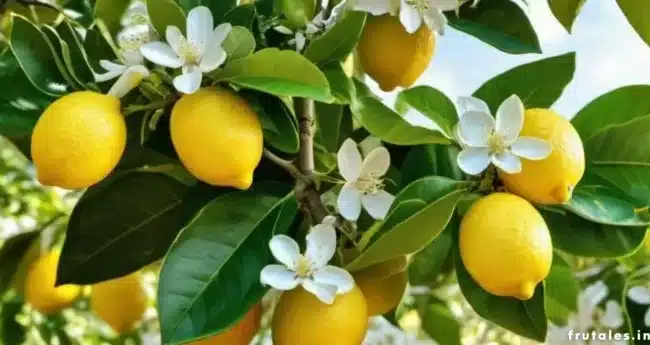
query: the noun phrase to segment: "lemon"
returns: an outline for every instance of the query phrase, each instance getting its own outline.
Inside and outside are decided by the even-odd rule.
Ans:
[[[547,140],[552,145],[552,152],[546,159],[535,161],[522,159],[522,171],[517,174],[507,174],[500,171],[499,176],[509,191],[519,195],[534,203],[545,204],[562,204],[570,199],[574,188],[583,176],[585,168],[584,148],[579,134],[568,120],[552,111],[547,109],[532,109],[525,112],[524,126],[520,135],[539,138]]]
[[[60,187],[69,189],[86,188],[101,181],[116,167],[126,146],[126,125],[120,110],[120,101],[115,97],[88,91],[82,91],[69,94],[57,100],[47,108],[37,122],[32,135],[31,144],[31,152],[39,180],[43,185]]]
[[[67,307],[73,304],[81,292],[81,287],[76,285],[63,285],[55,288],[58,262],[61,254],[59,250],[53,250],[37,258],[30,267],[26,275],[24,291],[26,300],[33,308],[46,315],[54,314]]]
[[[303,29],[314,16],[316,8],[316,0],[276,0],[276,10],[286,18],[290,29],[296,30],[299,29]]]
[[[368,317],[366,301],[360,289],[356,285],[349,293],[337,296],[333,304],[329,305],[322,302],[315,296],[300,287],[282,294],[275,311],[272,323],[272,329],[273,345],[280,345],[360,345],[365,337]]]
[[[191,343],[189,345],[248,345],[254,337],[260,327],[261,311],[261,305],[258,304],[249,311],[242,320],[229,330],[216,336]]]
[[[407,261],[405,256],[399,258],[375,265],[369,267],[354,274],[355,281],[361,290],[366,300],[368,308],[368,316],[374,316],[384,314],[397,307],[401,300],[405,292],[408,279],[406,269],[407,265]]]
[[[358,47],[361,63],[367,74],[371,76],[379,85],[383,91],[393,91],[397,86],[410,87],[422,75],[433,57],[435,44],[435,36],[426,25],[422,25],[419,30],[412,34],[408,33],[400,22],[398,17],[387,15],[380,16],[368,16]]]
[[[251,186],[255,169],[261,160],[263,149],[263,136],[261,124],[256,114],[245,100],[232,91],[221,88],[203,88],[195,93],[183,96],[174,106],[171,117],[171,136],[173,144],[183,164],[195,177],[211,185],[246,189]]]
[[[548,275],[551,267],[553,250],[550,233],[544,220],[537,210],[527,201],[520,197],[509,193],[495,193],[476,201],[462,219],[460,230],[460,252],[463,263],[474,280],[484,289],[494,295],[513,297],[526,300],[533,296],[536,285]]]
[[[92,286],[90,301],[90,305],[95,314],[107,323],[118,334],[123,334],[133,330],[142,319],[147,308],[147,296],[142,283],[142,277],[140,271],[126,276],[96,284]]]

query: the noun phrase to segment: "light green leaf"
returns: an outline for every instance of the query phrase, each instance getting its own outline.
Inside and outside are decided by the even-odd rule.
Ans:
[[[49,95],[56,96],[60,96],[66,94],[70,89],[68,84],[57,64],[54,48],[45,35],[40,29],[23,17],[16,15],[12,15],[12,28],[9,41],[12,52],[16,58],[21,68],[25,73],[32,84],[41,91]]]
[[[242,26],[233,26],[231,31],[222,44],[223,49],[226,50],[228,61],[234,60],[248,56],[254,52],[256,45],[255,37],[253,35],[248,29]]]
[[[427,86],[415,86],[417,87],[402,91],[397,97],[396,103],[401,103],[414,109],[431,120],[445,133],[447,137],[452,137],[453,133],[454,127],[458,121],[458,116],[454,104],[445,94],[434,88]]]
[[[461,324],[455,317],[448,306],[442,301],[431,301],[424,309],[419,311],[422,322],[422,328],[438,345],[461,345]]]
[[[84,86],[95,81],[93,71],[91,67],[79,36],[68,20],[64,20],[55,28],[62,41],[66,43],[69,50],[69,56],[67,60],[65,55],[63,56],[70,74]]]
[[[301,55],[292,51],[269,48],[257,52],[247,57],[236,60],[229,63],[215,74],[215,81],[230,82],[243,87],[254,89],[279,96],[302,97],[327,102],[331,101],[328,80],[317,67]]]
[[[186,18],[181,7],[173,0],[146,0],[147,11],[152,25],[160,37],[165,37],[167,26],[173,26],[179,28],[184,34],[186,30]]]
[[[96,0],[94,12],[94,17],[102,20],[104,25],[113,37],[122,29],[121,22],[122,17],[132,0]]]
[[[561,256],[555,255],[553,259],[551,270],[545,281],[546,307],[547,315],[552,322],[558,325],[566,325],[569,315],[578,311],[577,301],[580,290],[580,286],[571,268]]]
[[[225,14],[234,8],[237,4],[237,0],[178,0],[179,4],[182,6],[186,13],[192,9],[198,6],[205,6],[209,8],[213,14],[214,20],[217,25],[223,22],[223,18]]]
[[[627,18],[629,22],[646,44],[650,45],[650,17],[648,17],[648,13],[650,13],[650,2],[646,0],[616,0],[619,6]]]
[[[311,61],[322,66],[327,64],[344,60],[354,49],[362,33],[366,18],[366,12],[361,12],[350,11],[330,29],[322,35],[313,40],[306,48],[304,54]]]
[[[163,263],[159,283],[158,306],[161,323],[162,339],[165,344],[180,344],[223,332],[244,316],[247,311],[260,301],[268,289],[260,284],[259,275],[264,266],[274,261],[268,246],[269,240],[276,234],[287,233],[297,213],[297,203],[292,195],[282,198],[273,194],[247,191],[228,194],[216,199],[205,207],[184,229],[174,243]]]
[[[353,81],[345,73],[340,63],[336,62],[322,68],[323,72],[328,80],[331,89],[331,93],[334,98],[336,103],[343,104],[349,104],[354,100],[355,87]]]
[[[650,219],[643,219],[636,210],[638,209],[631,198],[613,188],[599,185],[595,186],[591,185],[580,185],[573,193],[572,197],[564,206],[572,212],[590,221],[607,225],[632,226],[646,226],[650,224]]]
[[[255,19],[257,15],[257,11],[254,4],[244,4],[236,7],[227,12],[223,18],[223,22],[228,23],[234,26],[241,26],[246,28],[249,30],[253,30]]]
[[[573,24],[576,18],[579,14],[581,9],[585,2],[585,0],[548,0],[549,6],[552,12],[561,24],[565,27],[567,31],[571,32]]]
[[[459,200],[465,195],[467,184],[440,177],[429,177],[417,181],[408,186],[397,195],[391,211],[381,225],[376,233],[371,237],[361,255],[348,264],[345,268],[351,271],[359,270],[374,264],[389,260],[402,255],[413,254],[423,249],[440,234],[449,222]]]
[[[273,147],[281,151],[288,153],[297,153],[299,148],[298,126],[295,117],[281,99],[268,94],[246,90],[239,94],[247,99],[248,103],[256,112],[261,121],[264,132],[264,140]]]
[[[473,6],[473,2],[466,2],[459,10],[458,16],[452,11],[446,13],[450,26],[475,37],[488,44],[502,51],[512,54],[541,53],[539,41],[531,23],[522,9],[514,2],[507,0],[480,1],[477,6]]]
[[[561,95],[573,77],[575,69],[575,53],[567,54],[553,57],[518,66],[493,78],[480,87],[473,95],[485,101],[489,106],[494,114],[501,103],[513,94],[517,94],[523,102],[526,108],[550,108]]]

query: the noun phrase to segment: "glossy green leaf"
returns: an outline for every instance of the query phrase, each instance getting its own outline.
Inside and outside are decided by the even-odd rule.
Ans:
[[[374,264],[392,259],[398,256],[412,254],[421,250],[434,240],[448,224],[458,202],[466,192],[467,184],[440,177],[429,177],[417,181],[408,186],[397,195],[391,210],[377,231],[368,242],[362,254],[346,266],[346,269],[353,271],[362,269]],[[419,204],[413,204],[413,200]]]
[[[302,56],[294,51],[280,50],[273,48],[269,48],[257,52],[247,57],[233,61],[215,74],[215,81],[230,82],[246,88],[250,88],[279,96],[302,97],[327,102],[331,100],[328,81],[319,68]]]
[[[550,273],[545,280],[546,308],[547,315],[551,321],[557,325],[566,325],[569,315],[578,311],[578,296],[580,292],[580,286],[570,266],[559,255],[555,255],[553,261]]]
[[[647,13],[650,13],[650,2],[646,0],[616,0],[619,6],[627,18],[628,21],[646,44],[650,45],[650,18]]]
[[[178,0],[178,2],[185,11],[187,13],[192,9],[198,6],[204,6],[208,7],[211,11],[213,15],[216,24],[222,23],[224,15],[234,8],[237,4],[237,0]]]
[[[565,27],[567,31],[571,32],[573,24],[576,18],[579,14],[581,9],[585,2],[585,0],[548,0],[549,7],[554,15],[563,26]]]
[[[122,17],[132,0],[96,0],[95,4],[94,15],[95,18],[101,19],[108,30],[113,37],[122,29],[121,21]]]
[[[539,41],[531,23],[523,10],[514,2],[507,0],[480,1],[477,6],[473,6],[473,2],[466,2],[459,10],[459,14],[448,12],[449,26],[473,36],[490,45],[502,51],[512,54],[541,53]]]
[[[246,4],[235,7],[226,13],[223,19],[224,22],[229,23],[234,26],[241,26],[246,28],[249,30],[253,30],[255,21],[257,14],[256,8],[254,4]]]
[[[439,345],[461,345],[461,332],[462,328],[460,323],[451,311],[448,305],[441,301],[434,301],[436,302],[431,302],[425,307],[419,311],[422,322],[422,328],[426,333],[430,337]]]
[[[246,91],[240,94],[246,98],[249,103],[259,116],[264,132],[264,140],[274,148],[287,153],[297,153],[299,148],[298,125],[295,117],[287,107],[282,100],[271,95],[258,92]]]
[[[99,63],[100,60],[116,60],[117,55],[111,44],[101,32],[98,26],[94,26],[87,31],[83,46],[85,50],[92,68],[99,73],[104,70]]]
[[[575,69],[575,52],[553,57],[518,66],[495,77],[484,84],[472,95],[483,100],[487,103],[494,114],[501,103],[513,94],[517,94],[523,102],[526,108],[550,108],[561,95],[573,77]]]
[[[315,107],[316,109],[316,126],[317,130],[315,136],[315,141],[321,144],[328,151],[332,153],[336,153],[344,141],[351,136],[353,129],[353,119],[348,107],[336,104],[317,103]]]
[[[20,66],[27,76],[30,81],[36,88],[45,93],[54,96],[60,96],[66,94],[70,88],[67,82],[57,64],[55,52],[53,47],[43,32],[37,27],[26,19],[16,15],[12,15],[12,20],[13,24],[9,40],[11,49]]]
[[[69,43],[63,40],[55,28],[46,24],[42,25],[41,29],[51,44],[55,53],[55,62],[63,77],[71,87],[78,89],[83,89],[84,87],[83,83],[77,76],[72,74],[73,70],[73,67]]]
[[[228,61],[234,60],[248,56],[254,52],[256,45],[255,37],[253,35],[248,29],[242,26],[233,26],[231,31],[222,44],[223,49],[226,51]]]
[[[205,207],[185,228],[174,243],[163,264],[159,283],[158,306],[161,323],[162,339],[165,344],[178,344],[220,333],[242,318],[249,309],[259,302],[268,289],[259,283],[259,275],[264,266],[274,261],[267,244],[273,235],[286,233],[292,224],[297,213],[297,203],[292,194],[284,198],[275,195],[249,191],[232,193],[219,197]]]
[[[459,226],[459,218],[454,215],[444,231],[422,250],[416,254],[411,258],[408,270],[408,275],[410,284],[416,286],[435,286],[438,282],[442,271],[448,260],[453,249],[453,233]]]
[[[400,169],[402,173],[402,185],[405,186],[421,178],[434,175],[441,176],[457,180],[464,180],[463,173],[458,166],[457,161],[457,156],[459,152],[459,148],[453,145],[419,145],[411,148],[404,160]]]
[[[645,219],[636,211],[639,207],[634,205],[634,201],[623,193],[611,187],[598,185],[596,186],[590,186],[580,185],[573,193],[572,198],[564,205],[568,210],[592,222],[611,225],[628,226],[646,226],[650,224],[650,219]]]
[[[634,252],[643,242],[647,227],[626,227],[597,224],[573,214],[556,210],[540,210],[549,228],[555,248],[577,256],[603,258],[614,258],[624,256]]]
[[[320,65],[326,65],[330,63],[341,61],[348,57],[355,48],[363,30],[366,18],[366,12],[349,11],[330,29],[324,34],[311,41],[305,50],[304,55],[311,61]]]
[[[5,240],[0,249],[0,259],[2,263],[0,267],[0,296],[3,296],[5,292],[11,285],[13,281],[13,278],[29,249],[32,245],[39,237],[41,231],[31,231],[15,235]]]
[[[75,30],[72,25],[68,20],[64,20],[55,28],[60,37],[67,45],[69,49],[69,59],[64,59],[71,75],[83,85],[94,82],[94,75],[87,56],[78,33]]]
[[[147,11],[152,25],[160,37],[165,37],[167,26],[173,26],[179,28],[184,34],[186,30],[186,18],[181,7],[173,0],[146,0]]]
[[[433,87],[425,86],[418,86],[402,91],[397,97],[397,104],[402,103],[414,109],[431,120],[444,132],[447,137],[452,137],[453,133],[454,127],[458,121],[458,115],[453,102],[443,93]]]
[[[340,62],[335,62],[322,68],[323,72],[328,80],[331,89],[331,93],[334,98],[336,103],[343,104],[351,104],[354,98],[355,88],[353,81],[345,73]]]

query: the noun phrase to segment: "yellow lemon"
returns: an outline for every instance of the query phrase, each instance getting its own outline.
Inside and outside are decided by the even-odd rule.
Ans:
[[[189,345],[249,345],[260,327],[261,315],[261,305],[258,304],[249,311],[242,320],[229,330],[216,336],[191,343]]]
[[[263,134],[261,124],[255,112],[245,100],[232,91],[221,88],[203,88],[195,93],[183,96],[174,106],[171,117],[171,136],[173,144],[183,164],[195,177],[211,185],[246,189],[251,186],[255,169],[261,160],[263,149]]]
[[[133,330],[142,319],[147,308],[147,296],[142,283],[142,277],[140,271],[126,276],[96,284],[92,286],[90,301],[91,309],[103,320],[118,334],[123,334]]]
[[[521,136],[535,137],[547,140],[552,145],[552,152],[546,159],[535,161],[522,159],[522,171],[517,174],[509,174],[499,171],[499,176],[509,191],[519,195],[534,203],[545,204],[562,204],[570,199],[574,188],[583,176],[585,168],[584,148],[579,134],[568,120],[552,111],[547,109],[532,109],[526,111]]]
[[[495,193],[476,201],[462,219],[460,230],[460,252],[463,263],[474,280],[484,289],[494,295],[513,297],[526,300],[533,296],[536,285],[548,275],[552,262],[553,250],[550,233],[544,220],[537,210],[527,201],[515,195],[506,193]]]
[[[388,15],[368,16],[362,35],[358,44],[358,50],[362,66],[365,70],[379,85],[383,91],[393,91],[397,86],[410,87],[419,78],[426,69],[430,62],[434,53],[435,41],[435,36],[426,25],[422,25],[419,30],[412,34],[408,33],[400,22],[399,17]]]
[[[31,152],[39,180],[43,185],[56,186],[69,189],[86,188],[101,181],[116,167],[126,146],[126,125],[120,110],[120,101],[115,97],[88,91],[82,91],[69,94],[57,100],[47,108],[39,119],[33,131],[31,143]]]
[[[360,289],[356,286],[349,293],[337,296],[333,304],[329,305],[322,302],[314,295],[301,288],[283,293],[276,308],[272,323],[273,345],[333,345],[360,345],[365,337],[368,317],[366,301]]]
[[[81,287],[76,285],[66,285],[55,287],[58,262],[61,254],[59,250],[53,250],[41,256],[33,262],[28,271],[25,280],[24,292],[26,301],[35,309],[42,313],[47,315],[54,314],[67,307],[73,304],[81,292]]]
[[[354,274],[355,281],[361,290],[366,300],[368,308],[368,316],[374,316],[384,314],[397,307],[401,300],[405,292],[407,286],[408,278],[406,270],[407,266],[407,258],[404,256],[399,258],[371,266]]]

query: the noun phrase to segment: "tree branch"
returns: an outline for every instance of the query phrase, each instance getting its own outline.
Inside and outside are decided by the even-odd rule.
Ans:
[[[268,149],[264,149],[263,153],[264,157],[265,157],[277,165],[285,170],[290,174],[297,180],[301,180],[305,178],[295,165],[290,161],[284,159],[276,155]]]

